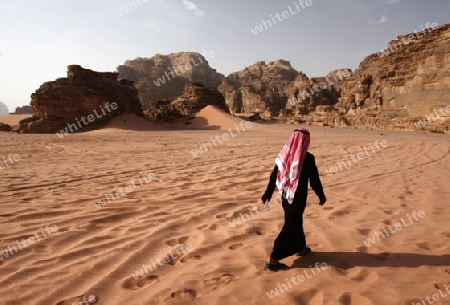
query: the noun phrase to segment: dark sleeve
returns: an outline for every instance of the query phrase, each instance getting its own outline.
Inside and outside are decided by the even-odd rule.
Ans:
[[[320,179],[318,170],[316,165],[314,156],[311,155],[311,161],[310,180],[310,185],[320,200],[326,200],[326,198],[323,189]]]
[[[268,185],[264,194],[261,199],[262,199],[263,202],[266,202],[268,200],[270,201],[276,186],[276,181],[278,170],[278,168],[276,164],[270,176],[270,179]]]

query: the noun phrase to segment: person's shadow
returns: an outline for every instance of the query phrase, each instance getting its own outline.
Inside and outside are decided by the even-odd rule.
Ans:
[[[325,263],[329,266],[333,266],[342,269],[349,269],[357,266],[366,267],[418,267],[427,265],[444,266],[450,266],[450,255],[431,255],[407,253],[390,253],[386,252],[374,254],[359,252],[313,252],[312,254],[298,258],[294,262],[291,268],[309,268],[310,266],[314,267],[317,262],[320,264]]]

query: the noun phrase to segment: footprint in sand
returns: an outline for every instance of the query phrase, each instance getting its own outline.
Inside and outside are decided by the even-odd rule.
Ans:
[[[319,217],[320,215],[317,213],[313,213],[315,212],[311,213],[310,213],[306,215],[309,219],[310,218],[314,219]]]
[[[363,305],[373,305],[374,303],[370,300],[358,293],[346,292],[345,292],[338,298],[339,304],[344,305],[350,305],[354,304]]]
[[[55,305],[63,305],[82,304],[94,304],[98,302],[98,298],[92,295],[85,295],[81,296],[73,297],[59,302]]]
[[[260,235],[265,235],[263,231],[262,232],[262,228],[253,226],[254,227],[247,228],[246,233]]]
[[[201,293],[197,291],[194,289],[186,289],[186,288],[184,289],[175,291],[171,293],[171,298],[174,299],[193,299],[197,298],[201,296]]]
[[[388,215],[392,215],[393,213],[393,211],[388,210],[384,210],[383,212]]]
[[[337,261],[335,265],[333,269],[334,269],[334,271],[340,275],[345,276],[355,276],[360,272],[361,268],[359,267],[357,267],[352,263],[348,261]]]
[[[376,272],[369,272],[368,270],[364,269],[362,270],[361,270],[359,274],[351,278],[354,281],[358,282],[362,282],[366,284],[375,282],[376,281],[379,279],[378,273]]]
[[[447,288],[449,288],[450,290],[450,282],[438,282],[440,283],[436,283],[435,282],[434,287],[443,291],[448,291]]]
[[[204,280],[204,283],[208,285],[214,285],[231,282],[231,281],[236,278],[230,274],[223,274],[221,275],[213,278],[209,280]]]
[[[448,247],[444,244],[432,243],[428,242],[424,242],[416,245],[419,248],[426,250],[433,251],[437,251],[442,250],[447,248]]]
[[[334,209],[334,207],[324,207],[324,210],[330,210]]]
[[[445,268],[445,272],[449,274],[450,274],[450,268],[446,269]]]
[[[185,243],[191,238],[188,236],[183,236],[177,239],[171,239],[166,241],[166,244],[170,246],[174,246],[183,244],[187,244]]]
[[[332,213],[328,218],[329,220],[333,220],[339,217],[345,216],[351,214],[351,212],[350,208],[345,208],[340,210],[339,210]]]
[[[137,290],[152,284],[158,280],[159,280],[159,276],[153,275],[149,275],[139,279],[135,279],[134,277],[131,277],[124,281],[122,285],[123,288],[131,290]]]
[[[199,260],[203,257],[200,255],[196,255],[192,253],[189,254],[185,256],[180,259],[180,262],[185,263],[186,263],[192,260]]]
[[[363,253],[368,253],[368,247],[366,246],[361,246],[355,249],[358,250],[356,251]]]
[[[392,220],[386,219],[387,220],[383,220],[382,223],[388,225],[392,225]]]
[[[211,224],[209,227],[210,230],[218,230],[216,229],[220,226],[217,224]]]
[[[365,236],[369,235],[372,230],[369,228],[360,228],[356,230],[362,235],[367,235]]]
[[[324,296],[323,292],[319,290],[315,289],[310,289],[305,291],[304,291],[299,294],[295,296],[294,295],[295,304],[305,304],[316,305],[320,305],[324,304],[323,300]]]
[[[233,216],[233,213],[224,213],[216,215],[217,220],[218,219],[227,218]]]
[[[228,247],[230,250],[235,250],[239,249],[243,247],[243,244],[241,243],[236,243],[238,244],[233,244]]]
[[[209,224],[206,224],[202,225],[196,228],[199,230],[202,230],[209,226]]]
[[[442,232],[441,235],[446,236],[444,237],[450,238],[450,231],[445,231],[447,232]]]

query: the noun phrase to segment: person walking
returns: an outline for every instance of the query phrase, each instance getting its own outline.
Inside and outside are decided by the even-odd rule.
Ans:
[[[295,254],[301,256],[311,253],[311,249],[306,245],[306,240],[303,228],[303,213],[306,206],[308,187],[308,182],[320,200],[319,204],[322,206],[327,200],[325,196],[314,157],[308,150],[310,142],[310,132],[306,129],[300,128],[295,130],[276,158],[275,162],[276,164],[270,176],[269,182],[265,192],[261,199],[264,204],[271,200],[275,188],[276,186],[281,194],[285,221],[281,231],[275,240],[274,245],[269,261],[264,268],[274,271],[285,269],[288,266],[278,261]]]

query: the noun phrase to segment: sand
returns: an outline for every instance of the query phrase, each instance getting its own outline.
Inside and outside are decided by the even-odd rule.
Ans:
[[[165,130],[149,123],[122,117],[102,130],[70,135],[60,140],[55,134],[35,135],[0,132],[0,162],[9,155],[20,155],[20,159],[1,171],[0,254],[6,250],[9,256],[0,261],[0,304],[70,304],[83,297],[98,304],[411,304],[436,293],[450,283],[450,214],[448,176],[450,168],[450,139],[444,135],[359,130],[309,126],[312,136],[310,151],[315,155],[328,201],[323,207],[318,205],[318,198],[310,191],[304,218],[307,241],[315,253],[307,257],[291,257],[282,261],[293,268],[285,271],[273,272],[263,270],[275,239],[283,223],[283,212],[275,193],[270,208],[264,211],[259,206],[259,199],[264,191],[277,154],[297,125],[255,125],[194,157],[192,151],[239,126],[239,119],[223,116],[209,108],[202,113],[204,130]],[[326,174],[329,168],[357,153],[374,146],[377,140],[388,144],[332,175]],[[402,228],[368,246],[364,242],[386,227],[398,224]],[[19,242],[34,236],[34,243],[19,249]],[[450,304],[449,296],[440,298],[440,304]],[[133,273],[148,265],[142,276]],[[267,295],[277,287],[279,295]],[[115,200],[99,202],[108,195]]]

